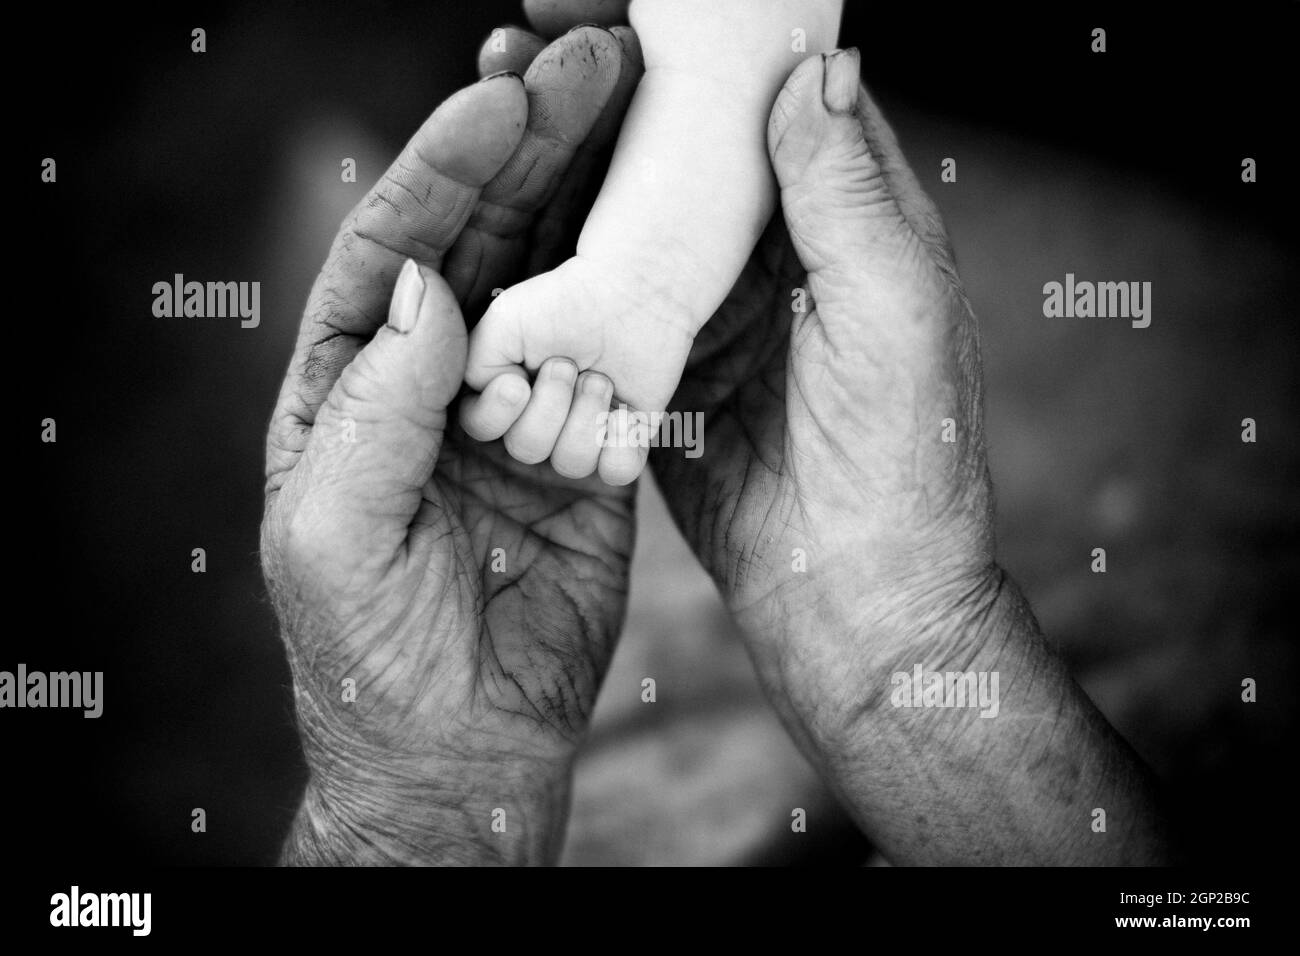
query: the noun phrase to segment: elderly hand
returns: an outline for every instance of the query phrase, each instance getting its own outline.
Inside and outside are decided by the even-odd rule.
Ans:
[[[480,306],[492,289],[526,269],[547,269],[564,257],[565,224],[583,215],[571,207],[589,193],[597,155],[611,140],[640,71],[635,49],[604,29],[575,29],[536,57],[523,80],[512,74],[493,76],[451,97],[425,123],[384,177],[346,222],[312,291],[268,437],[266,505],[262,531],[262,563],[289,654],[309,782],[284,858],[297,863],[539,862],[554,858],[563,831],[572,755],[588,718],[622,620],[633,531],[630,491],[559,479],[547,466],[527,467],[448,428],[448,410],[464,375],[467,333],[457,300]]]
[[[983,442],[981,369],[976,321],[960,285],[941,218],[909,167],[887,122],[860,84],[858,54],[853,50],[809,58],[794,71],[772,107],[768,149],[781,190],[781,208],[724,306],[700,332],[673,408],[704,415],[704,455],[687,459],[679,449],[659,449],[651,459],[678,524],[734,610],[769,697],[803,750],[822,770],[862,827],[894,862],[1150,863],[1167,861],[1166,840],[1146,769],[1085,697],[1043,640],[1027,605],[994,558],[992,494]],[[896,675],[925,671],[999,675],[1002,693],[996,712],[895,706]],[[525,0],[533,24],[546,34],[601,13],[618,18],[624,5],[587,0]],[[524,55],[541,41],[516,31],[510,35]],[[1111,824],[1098,830],[1096,810],[1106,810]]]
[[[770,113],[769,153],[781,190],[781,211],[730,298],[705,328],[674,406],[705,412],[705,454],[695,461],[663,448],[654,457],[662,488],[688,538],[736,614],[761,678],[791,733],[884,853],[898,863],[1165,863],[1166,840],[1146,770],[1073,682],[1042,639],[1031,611],[994,559],[992,494],[983,439],[981,369],[976,321],[962,290],[941,219],[901,154],[893,132],[860,84],[858,54],[850,50],[808,59],[793,72]],[[922,705],[912,680],[916,667],[931,674],[969,674],[1002,695],[987,708]],[[1108,815],[1109,827],[1096,829],[1098,808]]]

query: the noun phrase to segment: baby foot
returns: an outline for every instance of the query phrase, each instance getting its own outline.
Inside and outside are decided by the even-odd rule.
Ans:
[[[523,463],[550,461],[558,473],[578,479],[597,471],[607,484],[627,484],[645,467],[651,436],[646,425],[666,409],[677,386],[696,334],[725,298],[739,276],[775,206],[775,188],[766,150],[767,119],[777,90],[804,55],[835,46],[840,0],[638,0],[630,10],[647,68],[631,104],[606,180],[579,237],[576,255],[556,269],[508,289],[497,297],[472,334],[465,382],[479,393],[462,403],[461,424],[470,436],[484,441],[504,437],[507,452]],[[805,48],[796,52],[790,37],[802,30]],[[632,413],[610,415],[616,405]]]

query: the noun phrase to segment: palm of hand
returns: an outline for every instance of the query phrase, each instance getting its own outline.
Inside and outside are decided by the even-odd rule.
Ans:
[[[630,488],[608,488],[594,478],[579,483],[558,477],[546,464],[527,466],[513,460],[499,443],[484,445],[458,433],[448,439],[413,532],[413,546],[428,548],[432,561],[454,562],[461,581],[454,604],[438,613],[459,623],[465,632],[459,653],[470,655],[472,677],[463,708],[454,705],[443,715],[452,724],[462,722],[522,743],[528,741],[559,754],[572,745],[586,724],[622,619],[633,533],[633,494]]]
[[[622,617],[633,530],[631,489],[560,479],[546,465],[526,466],[513,461],[501,446],[476,443],[457,431],[448,434],[434,476],[426,485],[403,552],[386,567],[361,568],[291,584],[321,589],[316,619],[286,628],[302,707],[309,708],[315,719],[304,722],[309,746],[360,751],[395,767],[469,756],[476,765],[508,758],[543,762],[567,757],[587,720]],[[342,687],[323,683],[325,675],[344,675]]]
[[[693,461],[668,448],[651,458],[667,499],[690,543],[717,581],[734,612],[759,629],[773,620],[789,622],[792,608],[812,609],[820,602],[803,591],[811,585],[823,595],[837,588],[867,586],[875,556],[855,554],[860,540],[882,550],[901,565],[922,565],[924,550],[914,544],[956,532],[954,515],[980,515],[980,505],[947,500],[952,468],[962,466],[962,450],[939,442],[940,409],[969,398],[934,389],[934,422],[920,421],[913,403],[917,381],[873,358],[869,345],[830,340],[781,213],[776,214],[728,299],[699,334],[673,407],[704,413],[705,454]],[[954,310],[953,327],[969,328],[969,307],[933,262],[918,256],[916,274],[942,309]]]
[[[689,460],[673,449],[663,450],[651,458],[661,485],[688,541],[735,605],[746,603],[773,587],[773,573],[789,565],[779,557],[790,552],[774,545],[802,535],[795,512],[796,495],[789,449],[787,398],[791,329],[800,290],[807,290],[806,278],[779,213],[771,222],[732,292],[698,335],[674,402],[674,408],[704,415],[705,451],[699,459]]]

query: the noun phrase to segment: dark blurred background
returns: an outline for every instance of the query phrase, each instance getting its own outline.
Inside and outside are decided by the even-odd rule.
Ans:
[[[273,862],[303,783],[284,661],[257,564],[264,431],[309,286],[338,224],[437,103],[473,77],[477,48],[496,24],[523,22],[515,0],[484,2],[196,5],[153,14],[106,6],[72,17],[25,9],[12,24],[10,45],[45,64],[9,90],[21,133],[8,158],[23,201],[17,265],[24,307],[12,316],[21,389],[16,483],[23,492],[13,568],[15,606],[0,669],[105,671],[105,716],[26,710],[0,713],[7,767],[2,808],[11,857],[107,863],[229,864]],[[841,41],[862,47],[864,75],[946,218],[983,332],[993,470],[999,493],[1001,555],[1086,690],[1163,778],[1199,862],[1287,860],[1293,839],[1296,646],[1290,609],[1299,573],[1295,185],[1291,161],[1297,4],[1238,6],[1178,17],[1089,2],[1018,14],[986,6],[893,5],[886,11],[850,0]],[[717,597],[646,484],[628,625],[579,768],[566,862],[579,863],[883,863],[853,831],[765,706]],[[1153,325],[1142,331],[1116,320],[1044,320],[1041,287],[1064,276],[1153,282]],[[178,272],[197,280],[261,281],[261,327],[245,330],[233,319],[154,319],[152,285]],[[651,708],[626,689],[655,674],[662,698]],[[805,837],[788,832],[792,806],[819,822]],[[1108,574],[1089,573],[1091,548],[1107,548]],[[43,418],[57,419],[57,445],[35,439]],[[57,184],[39,183],[40,159],[57,159]],[[358,183],[340,183],[341,158],[357,159]],[[1259,161],[1258,183],[1241,183],[1242,157]],[[1240,702],[1243,677],[1259,681],[1258,703]],[[1258,420],[1258,443],[1240,442],[1242,418]],[[958,182],[939,182],[942,158],[957,159]],[[1089,52],[1092,28],[1107,29],[1107,53]],[[207,30],[207,53],[190,53],[192,28]],[[207,573],[190,572],[193,548],[207,549]],[[206,809],[207,833],[190,832],[194,807]]]

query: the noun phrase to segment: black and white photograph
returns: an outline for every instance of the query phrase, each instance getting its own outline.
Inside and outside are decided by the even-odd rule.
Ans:
[[[11,155],[23,198],[12,369],[20,376],[13,615],[0,661],[0,736],[8,759],[2,811],[13,867],[34,867],[2,921],[45,937],[201,939],[194,915],[299,892],[363,908],[356,893],[416,893],[433,884],[341,868],[817,868],[840,890],[924,914],[957,878],[973,892],[1042,893],[1057,931],[1242,943],[1265,926],[1263,878],[1294,860],[1297,647],[1291,604],[1300,581],[1297,186],[1291,166],[1296,3],[1215,9],[1079,4],[1036,10],[813,0],[394,0],[370,3],[255,2],[21,13],[10,42],[40,60],[11,91],[21,128]]]

